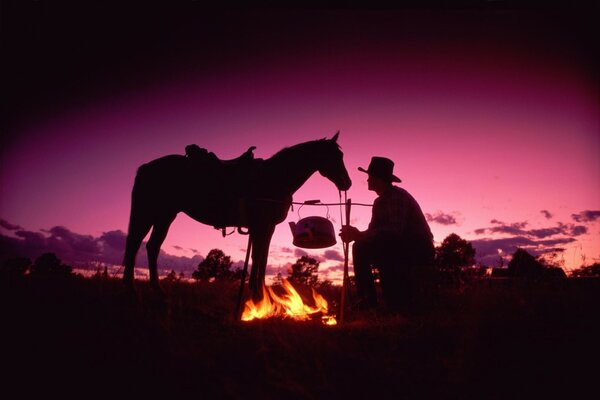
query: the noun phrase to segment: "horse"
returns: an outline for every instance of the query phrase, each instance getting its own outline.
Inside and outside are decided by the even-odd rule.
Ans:
[[[249,245],[252,259],[249,286],[254,298],[261,299],[270,243],[276,226],[285,220],[292,203],[293,194],[316,172],[328,179],[341,191],[347,191],[352,184],[343,161],[343,154],[337,142],[339,131],[330,139],[324,138],[294,145],[283,149],[267,159],[256,159],[248,154],[254,147],[236,160],[222,161],[214,157],[206,159],[180,155],[168,155],[154,160],[140,166],[137,171],[131,195],[131,207],[124,259],[123,283],[133,290],[135,258],[143,240],[152,228],[152,232],[146,245],[150,285],[161,294],[157,270],[157,258],[170,226],[179,212],[183,212],[196,221],[222,229],[226,227],[237,227],[239,232],[249,234]]]

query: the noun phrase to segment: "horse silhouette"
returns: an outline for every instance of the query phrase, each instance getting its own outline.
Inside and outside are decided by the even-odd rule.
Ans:
[[[245,228],[250,236],[252,262],[249,285],[255,298],[260,298],[264,281],[270,243],[276,225],[284,221],[292,203],[292,195],[317,171],[335,184],[339,191],[348,190],[352,184],[343,161],[343,154],[337,142],[339,131],[330,139],[325,138],[298,144],[284,149],[267,159],[254,159],[251,148],[243,155],[234,160],[224,161],[192,144],[185,149],[189,156],[171,155],[161,157],[139,167],[132,191],[131,209],[124,261],[123,283],[133,289],[135,259],[142,241],[152,228],[152,232],[147,243],[148,266],[151,286],[160,291],[157,269],[157,258],[170,226],[179,212],[183,212],[199,222],[219,228],[232,227]]]

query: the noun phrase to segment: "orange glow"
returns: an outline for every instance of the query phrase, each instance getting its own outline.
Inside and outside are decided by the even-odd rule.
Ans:
[[[275,293],[271,287],[263,286],[263,299],[256,303],[251,298],[246,302],[242,317],[242,321],[250,321],[254,319],[265,319],[275,317],[290,318],[300,321],[304,321],[312,319],[315,314],[320,313],[322,322],[327,325],[336,325],[337,321],[334,317],[328,314],[328,303],[325,298],[312,289],[312,294],[315,305],[314,307],[304,303],[300,295],[288,281],[284,279],[283,282],[284,294],[280,296]]]

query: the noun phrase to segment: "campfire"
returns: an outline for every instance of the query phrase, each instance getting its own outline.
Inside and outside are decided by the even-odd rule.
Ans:
[[[274,317],[289,318],[300,321],[312,320],[319,317],[324,324],[329,325],[336,325],[337,321],[332,315],[328,315],[328,303],[325,298],[312,289],[312,294],[315,306],[311,306],[305,303],[302,298],[296,290],[288,281],[283,279],[283,287],[286,292],[279,296],[271,287],[263,286],[263,299],[256,303],[251,299],[246,302],[241,319],[244,321],[250,321],[256,319],[265,319]]]

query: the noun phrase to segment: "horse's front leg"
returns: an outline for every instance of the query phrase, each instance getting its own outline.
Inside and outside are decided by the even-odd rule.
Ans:
[[[252,297],[254,301],[259,301],[262,297],[262,287],[264,286],[266,269],[268,259],[268,255],[270,243],[275,226],[258,229],[250,230],[252,237],[252,265],[249,283],[250,289],[252,293]]]
[[[149,277],[151,287],[158,293],[162,293],[161,289],[160,289],[158,273],[157,262],[161,247],[167,235],[170,225],[175,218],[175,215],[168,215],[161,219],[155,223],[149,240],[146,245],[148,258]]]

